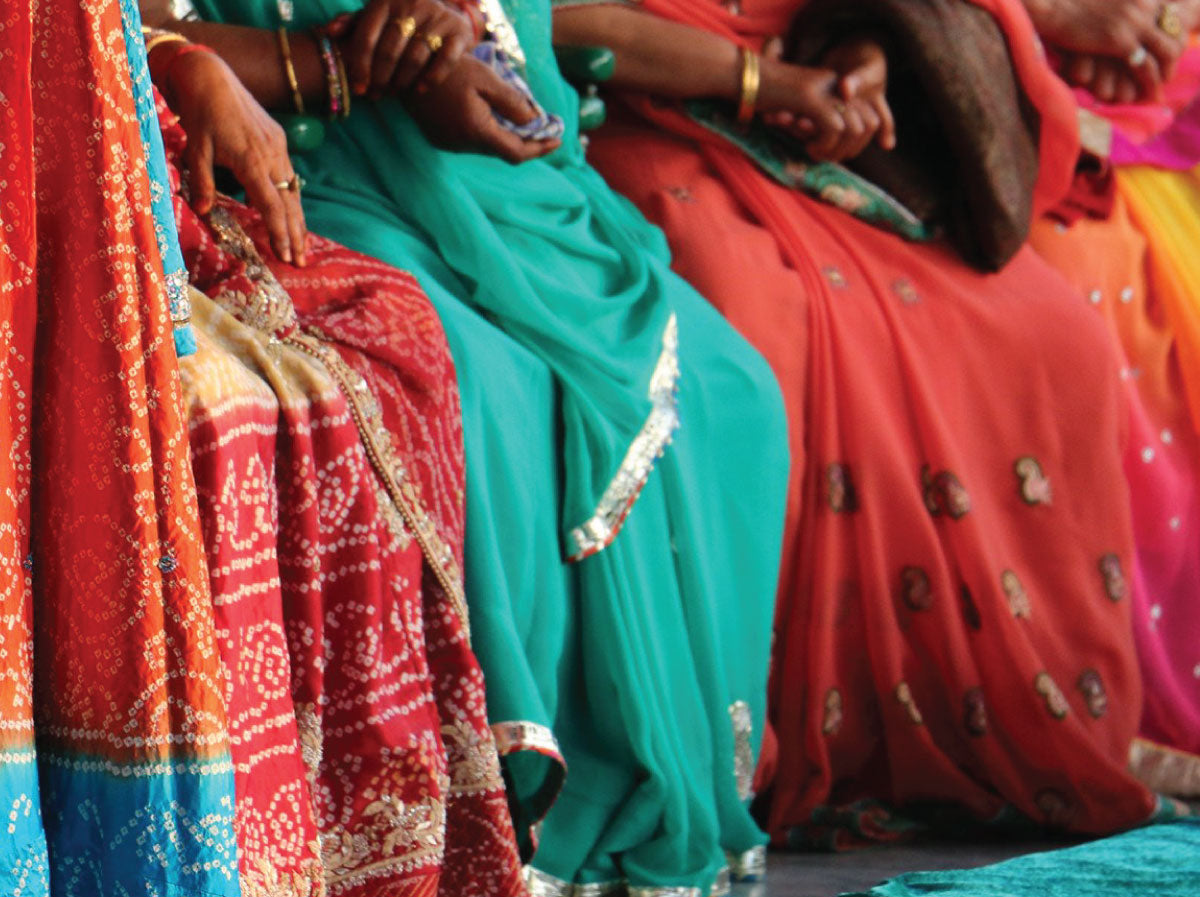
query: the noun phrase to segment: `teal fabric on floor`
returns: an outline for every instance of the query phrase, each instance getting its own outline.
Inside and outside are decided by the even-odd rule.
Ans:
[[[934,894],[944,897],[1194,897],[1200,893],[1200,820],[1191,819],[1139,829],[1110,838],[1067,849],[1035,854],[972,870],[910,873],[866,891],[842,897],[917,897]]]

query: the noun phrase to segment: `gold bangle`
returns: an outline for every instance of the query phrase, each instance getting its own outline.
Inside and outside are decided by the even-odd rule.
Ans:
[[[756,110],[756,106],[761,83],[761,76],[760,59],[757,53],[749,48],[744,47],[740,49],[742,60],[740,100],[737,111],[737,121],[739,125],[746,126],[753,120]]]
[[[165,44],[178,42],[183,43],[190,43],[188,38],[178,33],[166,31],[153,31],[145,42],[145,47],[147,58],[154,49]]]
[[[350,114],[352,93],[343,56],[336,42],[333,49],[338,78],[343,98],[341,118],[348,118]]]
[[[296,112],[300,114],[305,114],[305,109],[303,99],[292,58],[290,43],[286,28],[278,28],[277,35],[285,77],[293,95],[294,104]]]

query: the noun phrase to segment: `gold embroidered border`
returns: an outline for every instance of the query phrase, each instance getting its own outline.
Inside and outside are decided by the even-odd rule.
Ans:
[[[391,500],[417,541],[427,562],[448,596],[463,625],[465,637],[470,638],[469,618],[461,569],[450,546],[440,535],[431,515],[425,510],[392,443],[391,435],[383,423],[381,409],[367,382],[348,365],[324,334],[314,328],[307,332],[297,332],[294,307],[290,298],[258,254],[250,237],[225,207],[218,205],[208,218],[216,234],[218,245],[245,264],[247,277],[257,285],[251,296],[218,297],[218,301],[243,323],[314,358],[326,368],[345,396],[368,458]]]
[[[322,334],[314,332],[293,333],[284,339],[284,343],[317,358],[329,371],[344,393],[360,433],[367,455],[390,497],[412,532],[433,572],[449,597],[469,639],[469,616],[463,584],[463,575],[453,551],[438,531],[432,517],[424,508],[403,464],[394,449],[390,433],[383,423],[381,410],[366,381],[353,370],[333,347],[324,342]]]
[[[657,458],[661,457],[680,424],[676,396],[679,374],[677,320],[673,313],[665,326],[662,341],[663,348],[651,378],[648,393],[652,408],[642,428],[632,442],[622,463],[600,500],[592,517],[572,530],[571,536],[577,550],[568,558],[569,562],[578,562],[603,550],[614,540],[653,470]]]
[[[1137,777],[1154,792],[1181,798],[1200,798],[1200,756],[1169,748],[1145,739],[1137,738],[1130,747],[1130,768]]]
[[[631,887],[621,881],[612,881],[600,883],[574,884],[547,874],[527,865],[524,876],[530,897],[705,897],[702,888],[685,886],[645,887]],[[729,870],[725,868],[719,872],[716,880],[708,893],[708,897],[728,897],[731,891]]]

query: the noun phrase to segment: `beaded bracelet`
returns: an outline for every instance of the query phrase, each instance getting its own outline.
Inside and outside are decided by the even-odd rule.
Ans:
[[[332,42],[326,35],[314,31],[313,36],[316,43],[324,71],[329,102],[329,119],[337,118],[341,111],[341,88],[334,55]]]

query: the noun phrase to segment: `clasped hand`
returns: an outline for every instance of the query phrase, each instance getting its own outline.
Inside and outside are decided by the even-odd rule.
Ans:
[[[873,140],[886,151],[896,146],[895,122],[886,98],[887,78],[886,54],[878,43],[870,38],[856,38],[837,45],[823,57],[819,67],[798,66],[781,60],[778,41],[766,48],[762,62],[762,84],[759,96],[759,109],[766,124],[786,131],[803,143],[809,155],[816,160],[841,161],[859,156]]]

